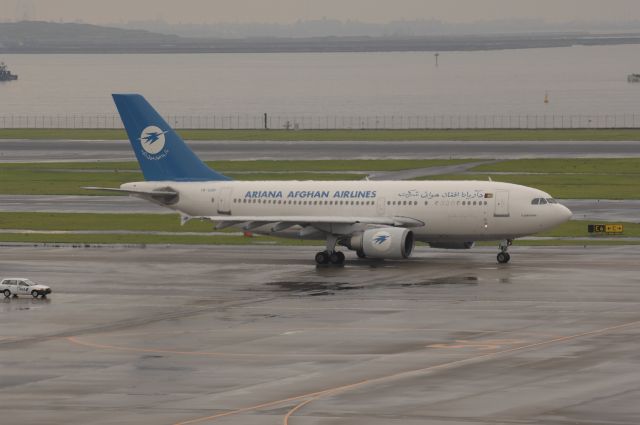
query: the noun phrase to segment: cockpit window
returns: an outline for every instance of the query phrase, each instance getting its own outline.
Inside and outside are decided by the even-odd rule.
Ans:
[[[536,198],[532,200],[531,204],[534,205],[539,205],[554,204],[558,204],[558,201],[552,198]]]

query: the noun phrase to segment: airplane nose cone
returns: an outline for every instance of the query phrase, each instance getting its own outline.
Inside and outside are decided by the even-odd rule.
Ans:
[[[571,219],[573,215],[572,211],[570,209],[563,205],[558,205],[559,209],[559,214],[562,219],[562,222],[565,222]]]

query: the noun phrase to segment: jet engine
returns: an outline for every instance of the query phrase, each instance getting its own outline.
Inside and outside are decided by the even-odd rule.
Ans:
[[[369,229],[351,237],[347,244],[348,249],[355,250],[369,258],[388,259],[404,259],[411,256],[415,243],[413,232],[405,228],[390,227],[386,228],[381,228]]]

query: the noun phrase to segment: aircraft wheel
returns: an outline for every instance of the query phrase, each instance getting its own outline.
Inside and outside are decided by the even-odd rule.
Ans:
[[[329,259],[332,264],[338,265],[343,264],[345,260],[345,254],[339,251],[334,251],[334,252],[330,254]]]
[[[322,251],[320,252],[318,252],[315,256],[315,260],[318,265],[323,265],[328,263],[329,261],[329,256],[326,252]]]
[[[509,262],[510,260],[510,256],[508,253],[504,252],[500,252],[497,256],[497,259],[498,263],[503,264],[505,264]]]

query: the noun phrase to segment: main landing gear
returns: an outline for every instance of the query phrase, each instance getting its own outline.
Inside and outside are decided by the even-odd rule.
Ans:
[[[345,260],[345,255],[340,251],[334,251],[330,252],[326,251],[321,251],[316,254],[315,259],[318,265],[324,265],[329,264],[340,265],[344,264]]]
[[[497,259],[498,263],[503,264],[505,264],[509,262],[511,257],[509,253],[508,252],[508,247],[512,245],[513,241],[513,240],[509,239],[500,242],[499,248],[501,252],[497,254]]]
[[[315,260],[318,265],[327,265],[325,264],[342,265],[345,261],[345,257],[344,253],[335,250],[338,238],[333,235],[327,235],[326,250],[319,252],[315,255]]]

